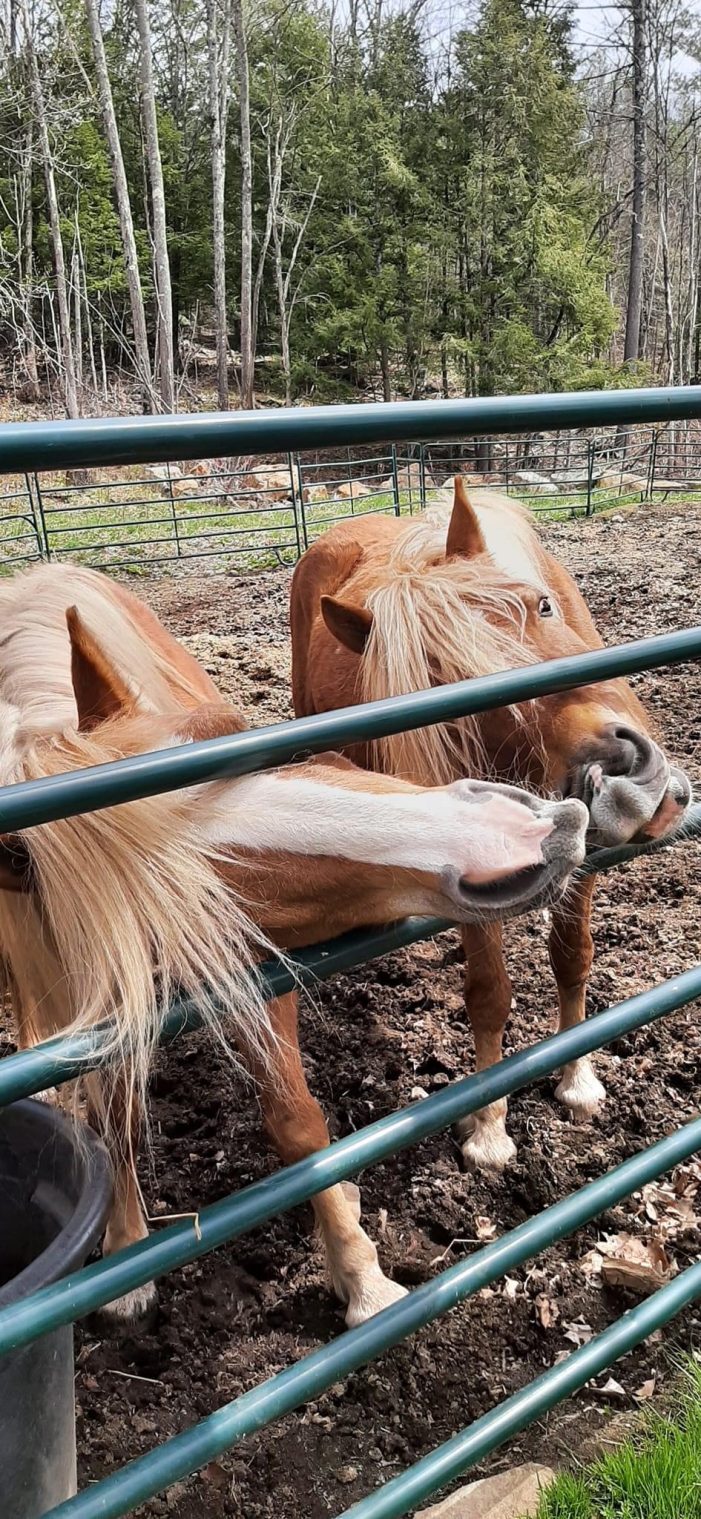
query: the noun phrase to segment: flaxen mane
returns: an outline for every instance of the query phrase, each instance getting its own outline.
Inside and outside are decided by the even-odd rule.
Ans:
[[[531,664],[534,658],[524,640],[526,613],[518,582],[484,554],[476,561],[445,557],[448,507],[440,506],[406,529],[393,550],[379,586],[374,583],[365,603],[373,615],[373,624],[361,664],[360,699],[365,702]],[[489,767],[478,717],[466,717],[455,723],[438,725],[377,740],[372,747],[374,767],[429,785],[450,783],[457,775],[489,776]],[[530,740],[537,728],[534,706],[530,702],[512,710],[518,722],[528,723]],[[514,525],[523,537],[531,532],[527,517],[515,510]]]
[[[271,948],[217,870],[216,852],[206,840],[207,807],[217,807],[219,787],[213,786],[165,794],[28,829],[18,840],[29,856],[35,891],[26,895],[0,892],[0,976],[12,996],[25,1043],[57,1030],[75,1034],[109,1021],[108,1053],[116,1070],[125,1064],[133,1094],[142,1096],[163,1012],[178,991],[191,1000],[205,1023],[225,1038],[243,1036],[247,1048],[264,1054],[271,1037],[267,1006],[253,963]],[[70,645],[64,619],[56,616],[56,601],[14,595],[22,578],[0,592],[0,784],[34,780],[127,756],[135,746],[133,718],[120,716],[87,734],[79,732],[70,671]],[[174,691],[174,673],[164,653],[153,650],[121,608],[77,570],[49,582],[62,606],[76,601],[99,632],[103,646],[129,681],[144,715],[138,725],[138,752],[163,745],[163,720],[155,717],[150,738],[148,709],[172,714],[175,733],[184,718]]]

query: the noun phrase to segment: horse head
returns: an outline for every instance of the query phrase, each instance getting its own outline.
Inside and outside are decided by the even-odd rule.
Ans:
[[[538,543],[527,515],[517,503],[492,491],[479,492],[474,506],[457,476],[451,517],[438,551],[425,525],[409,533],[385,585],[362,598],[323,596],[320,609],[327,628],[348,651],[362,656],[362,692],[364,699],[583,653],[604,646],[573,579]],[[402,738],[404,773],[416,773],[421,745],[437,780],[436,768],[459,770],[462,743],[463,773],[505,775],[563,797],[580,799],[588,808],[590,841],[607,846],[662,837],[678,828],[693,797],[689,779],[667,756],[653,735],[645,709],[625,680],[588,686],[489,712],[477,718]],[[367,587],[372,555],[366,554],[354,582]],[[372,666],[381,677],[371,682]]]

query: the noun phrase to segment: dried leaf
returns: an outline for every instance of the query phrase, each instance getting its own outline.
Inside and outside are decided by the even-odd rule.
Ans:
[[[207,1484],[219,1491],[223,1491],[229,1488],[231,1484],[231,1478],[229,1473],[217,1462],[211,1462],[200,1470],[200,1479]]]
[[[558,1321],[560,1317],[560,1311],[556,1303],[545,1293],[541,1293],[535,1300],[536,1315],[542,1327],[547,1330],[553,1327]]]
[[[641,1385],[633,1394],[635,1400],[641,1402],[651,1399],[654,1395],[656,1383],[655,1377],[652,1377]]]
[[[593,1327],[581,1319],[564,1325],[563,1330],[564,1337],[577,1347],[589,1343],[593,1337]]]
[[[497,1231],[496,1225],[486,1216],[478,1215],[475,1219],[475,1234],[478,1241],[489,1241],[496,1237]]]
[[[610,1376],[607,1381],[600,1387],[594,1386],[590,1390],[594,1395],[612,1399],[625,1399],[627,1395],[622,1385]]]
[[[579,1261],[579,1268],[590,1283],[595,1283],[600,1281],[603,1262],[603,1256],[598,1249],[593,1248]]]
[[[623,1288],[638,1296],[646,1296],[664,1286],[675,1272],[675,1264],[659,1242],[646,1243],[638,1237],[623,1233],[610,1237],[600,1248],[605,1256],[602,1266],[602,1278],[607,1285]]]
[[[514,1301],[522,1290],[521,1285],[518,1280],[504,1275],[503,1282],[503,1295],[507,1300]]]

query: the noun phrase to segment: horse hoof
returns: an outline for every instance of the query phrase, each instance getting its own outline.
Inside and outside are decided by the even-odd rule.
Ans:
[[[577,1062],[573,1068],[565,1070],[555,1092],[556,1099],[571,1112],[572,1117],[576,1120],[582,1120],[590,1118],[598,1112],[606,1097],[606,1091],[588,1062]]]
[[[137,1324],[141,1327],[155,1316],[158,1301],[156,1285],[152,1282],[148,1282],[130,1292],[125,1294],[100,1308],[99,1315],[101,1320],[115,1327],[125,1326],[129,1327]]]
[[[504,1127],[491,1127],[478,1125],[473,1131],[461,1144],[461,1152],[466,1169],[470,1171],[495,1175],[500,1174],[514,1162],[517,1154],[515,1145]]]
[[[384,1276],[378,1267],[376,1271],[369,1272],[360,1285],[354,1289],[350,1297],[345,1319],[348,1328],[354,1328],[365,1322],[379,1312],[407,1295],[407,1289]]]

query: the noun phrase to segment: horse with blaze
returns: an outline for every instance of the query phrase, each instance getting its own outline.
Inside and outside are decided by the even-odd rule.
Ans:
[[[84,1079],[89,1112],[108,1140],[115,1163],[114,1201],[105,1239],[106,1254],[128,1246],[148,1233],[134,1167],[148,1074],[164,1009],[175,994],[185,994],[222,1039],[233,1038],[258,1083],[266,1126],[284,1162],[296,1161],[329,1143],[325,1120],[307,1087],[298,1044],[296,998],[290,995],[267,1006],[254,967],[273,947],[298,948],[363,925],[380,924],[412,913],[481,921],[556,898],[583,857],[586,813],[579,801],[547,802],[507,786],[460,780],[435,787],[363,770],[334,754],[245,777],[220,780],[0,836],[0,973],[15,1014],[18,1042],[24,1048],[52,1035],[108,1024],[110,1064]],[[238,711],[224,704],[206,672],[126,588],[82,567],[42,566],[0,586],[0,785],[36,780],[157,749],[233,733],[245,726]],[[332,1282],[355,1324],[402,1292],[380,1272],[376,1251],[343,1187],[335,1186],[313,1201]],[[151,1283],[111,1305],[115,1316],[131,1318],[148,1308],[155,1294]]]
[[[453,495],[418,519],[365,515],[337,524],[307,551],[294,572],[291,601],[294,704],[298,717],[601,648],[603,643],[573,578],[541,545],[525,507],[493,490],[476,490],[468,499],[462,479],[456,476]],[[447,784],[461,775],[497,778],[535,788],[540,794],[581,799],[589,811],[589,840],[602,846],[659,838],[678,827],[692,798],[688,777],[671,765],[652,733],[646,710],[625,681],[615,679],[348,749],[356,763],[425,785]],[[499,1061],[513,994],[503,955],[501,922],[484,920],[463,926],[466,1007],[474,1035],[477,1070]],[[548,950],[558,990],[560,1030],[578,1024],[585,1017],[585,993],[593,955],[590,919],[596,877],[580,878],[553,914]],[[463,1157],[470,1167],[499,1171],[516,1155],[506,1128],[506,1101],[487,1106],[461,1127]],[[587,1057],[565,1066],[555,1095],[577,1117],[594,1113],[606,1094]]]

